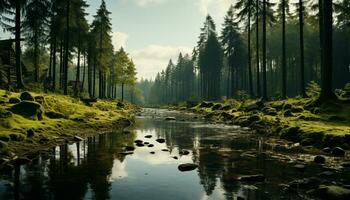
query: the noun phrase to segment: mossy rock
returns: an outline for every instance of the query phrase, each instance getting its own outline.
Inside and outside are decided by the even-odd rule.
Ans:
[[[290,117],[294,116],[291,110],[289,109],[288,109],[284,111],[283,116],[286,117]]]
[[[41,96],[36,96],[35,99],[35,101],[42,105],[46,104],[45,103],[45,97]]]
[[[221,104],[215,104],[212,108],[212,110],[221,110],[222,106]]]
[[[16,104],[22,101],[20,100],[22,99],[20,99],[16,97],[12,97],[9,99],[9,103],[12,104]]]
[[[12,113],[9,111],[0,109],[0,119],[3,119],[12,117]]]
[[[235,117],[234,116],[226,112],[222,112],[221,115],[223,118],[223,119],[227,121],[227,120],[231,120]]]
[[[4,134],[2,135],[0,135],[0,141],[5,142],[11,141],[10,140],[10,139],[9,135],[5,134],[7,135]]]
[[[34,129],[31,129],[27,130],[27,137],[32,138],[30,137],[34,137],[35,133]]]
[[[286,102],[283,106],[283,110],[287,110],[292,109],[293,106],[291,104],[287,103]]]
[[[15,133],[11,133],[9,136],[12,142],[13,141],[23,141],[25,138],[25,136],[21,134]]]
[[[293,107],[290,109],[292,113],[300,113],[304,111],[304,108],[300,106],[296,106],[298,107]]]
[[[0,142],[0,153],[4,153],[8,151],[8,146],[5,142],[1,141]]]
[[[200,108],[210,108],[215,105],[211,102],[201,102],[199,105]]]
[[[53,119],[59,119],[66,118],[64,114],[57,112],[51,111],[47,111],[49,112],[45,112],[45,114],[48,118]]]
[[[318,189],[316,191],[316,196],[320,197],[321,199],[334,200],[349,200],[350,198],[350,190],[342,187],[333,185],[329,186],[324,185],[320,185]]]
[[[23,101],[34,101],[35,100],[33,96],[27,91],[23,92],[20,94],[20,99]]]
[[[299,128],[301,127],[289,127],[289,128],[281,130],[280,135],[280,136],[282,139],[286,139],[291,141],[296,142],[300,140],[300,135],[304,132]]]
[[[14,113],[22,116],[28,118],[32,119],[36,119],[41,120],[42,118],[42,108],[40,104],[36,102],[30,101],[23,101],[17,104],[16,104],[9,109]]]

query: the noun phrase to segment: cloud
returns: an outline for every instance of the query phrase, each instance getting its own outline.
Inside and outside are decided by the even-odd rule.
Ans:
[[[114,32],[112,35],[112,43],[114,47],[115,50],[119,50],[122,46],[125,50],[127,43],[127,41],[129,37],[129,35],[125,33],[121,32]]]
[[[150,45],[144,48],[132,51],[130,54],[136,65],[139,78],[143,77],[144,78],[154,78],[159,71],[165,69],[170,59],[171,59],[175,62],[177,59],[180,52],[184,54],[189,54],[192,52],[192,48],[184,46],[170,46],[154,45]]]
[[[202,15],[205,16],[209,14],[216,19],[222,21],[223,18],[230,6],[231,5],[236,3],[236,0],[199,0],[199,9]]]
[[[157,5],[165,2],[169,0],[123,0],[123,3],[127,3],[131,2],[136,4],[138,6],[143,7],[147,7],[153,5]]]

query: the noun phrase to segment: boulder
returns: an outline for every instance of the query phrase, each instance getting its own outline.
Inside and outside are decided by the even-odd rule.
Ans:
[[[28,129],[27,132],[27,137],[30,138],[34,136],[35,134],[35,133],[34,129]]]
[[[340,157],[344,157],[345,156],[345,152],[342,148],[338,147],[334,147],[336,148],[333,148],[332,153],[333,156]]]
[[[252,175],[242,176],[238,178],[239,181],[250,182],[263,182],[265,180],[265,176],[261,174],[256,174],[258,175]]]
[[[182,150],[178,153],[181,155],[189,155],[191,153],[187,150]]]
[[[0,109],[0,119],[9,118],[13,115],[12,114],[10,111]]]
[[[220,104],[215,104],[212,108],[212,110],[221,110],[222,109],[222,105]]]
[[[23,101],[34,101],[35,99],[34,98],[29,92],[25,91],[24,93],[23,91],[20,95],[20,99]]]
[[[174,117],[166,117],[165,120],[170,121],[175,121],[177,119]]]
[[[45,98],[42,96],[37,96],[33,99],[35,99],[35,101],[42,105],[45,103]]]
[[[158,143],[165,143],[165,139],[161,138],[160,138],[156,140]]]
[[[24,117],[33,119],[37,119],[41,120],[42,118],[42,111],[41,106],[39,103],[25,100],[21,102],[17,104],[16,104],[10,108],[10,112],[11,111],[16,114],[20,115]]]
[[[152,135],[146,135],[145,138],[152,138]]]
[[[9,99],[9,103],[12,104],[16,104],[22,101],[20,100],[22,99],[20,99],[16,97],[12,97]]]
[[[325,153],[331,153],[332,151],[332,149],[328,147],[324,148],[321,150]]]
[[[125,149],[127,151],[134,151],[135,149],[135,147],[131,146],[126,146]]]
[[[315,195],[321,199],[328,200],[349,200],[350,198],[350,190],[339,186],[332,185],[328,186],[324,185],[320,185],[318,189],[316,190]]]
[[[147,146],[151,148],[155,146],[153,144],[149,144],[149,145]]]
[[[142,143],[136,143],[136,146],[139,147],[143,147],[146,146]]]
[[[192,163],[188,163],[186,164],[182,164],[178,166],[178,170],[182,172],[195,170],[196,169],[198,168],[198,165]]]
[[[326,158],[324,156],[318,155],[314,157],[314,161],[315,163],[324,164],[326,160]]]
[[[46,114],[45,115],[51,119],[58,119],[65,118],[64,114],[57,112],[52,111],[48,111],[44,113]]]

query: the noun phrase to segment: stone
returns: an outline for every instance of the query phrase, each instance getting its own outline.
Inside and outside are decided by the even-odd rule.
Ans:
[[[284,113],[284,117],[290,117],[294,116],[291,110],[289,109],[287,110],[285,110]]]
[[[342,148],[338,147],[334,147],[336,148],[333,148],[332,153],[333,156],[340,157],[344,157],[345,156],[345,152]]]
[[[10,111],[16,114],[20,115],[24,117],[33,119],[37,119],[41,120],[42,118],[42,114],[41,105],[36,102],[24,100],[25,101],[19,102],[21,103],[16,104],[10,108]]]
[[[182,150],[178,153],[181,155],[189,155],[191,153],[187,150]]]
[[[9,99],[9,103],[12,104],[16,104],[22,101],[20,100],[22,99],[20,99],[16,97],[12,97]]]
[[[149,142],[144,142],[145,145],[149,145]]]
[[[28,129],[27,132],[27,137],[32,138],[30,137],[34,137],[35,133],[34,129],[30,128],[32,129]]]
[[[3,119],[12,117],[12,112],[6,110],[0,109],[0,119]]]
[[[186,164],[182,164],[178,166],[178,170],[182,172],[195,170],[196,169],[198,168],[198,165],[192,163],[188,163]]]
[[[315,163],[324,164],[326,162],[326,158],[324,156],[318,155],[314,157],[314,161]]]
[[[178,157],[177,156],[173,156],[173,159],[178,160]]]
[[[165,139],[160,138],[156,140],[158,143],[165,143]]]
[[[166,117],[165,120],[170,121],[175,121],[177,119],[174,117]]]
[[[327,186],[325,185],[320,185],[318,189],[316,190],[315,195],[321,198],[321,199],[330,200],[349,200],[350,198],[350,190],[343,187],[338,186],[334,185]]]
[[[34,101],[35,100],[33,96],[27,91],[23,92],[20,94],[20,99],[23,101]]]
[[[131,146],[126,146],[125,149],[127,151],[134,151],[135,149],[135,147]]]
[[[136,146],[139,147],[143,147],[146,146],[142,143],[136,143]]]
[[[134,153],[131,151],[126,151],[128,152],[122,152],[118,154],[125,155],[132,155]]]
[[[145,138],[152,138],[152,135],[146,135]]]
[[[11,133],[9,136],[12,142],[13,141],[23,141],[25,138],[25,136],[21,134]]]
[[[309,146],[314,144],[314,140],[310,138],[306,138],[304,139],[299,143],[303,146]]]
[[[165,152],[169,152],[169,150],[167,149],[162,149],[161,151]]]
[[[153,151],[151,152],[149,153],[151,154],[155,154],[155,152]]]
[[[35,101],[42,105],[45,103],[45,98],[42,96],[37,96],[33,98],[35,99]]]
[[[322,152],[327,153],[331,153],[332,151],[332,149],[328,147],[325,148],[324,149],[323,147]]]
[[[135,140],[134,143],[138,144],[139,143],[143,143],[143,141],[141,140]]]
[[[250,182],[263,182],[265,180],[265,176],[261,174],[256,174],[258,175],[252,175],[242,176],[238,178],[239,181]]]
[[[148,147],[150,147],[150,148],[155,146],[153,144],[149,144]]]
[[[48,111],[44,113],[46,114],[45,115],[51,119],[57,119],[66,118],[64,114],[57,112],[52,111]]]

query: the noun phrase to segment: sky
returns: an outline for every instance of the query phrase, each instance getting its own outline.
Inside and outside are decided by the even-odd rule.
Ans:
[[[224,16],[230,5],[236,0],[105,0],[108,9],[111,13],[113,44],[116,51],[122,47],[129,53],[136,65],[138,79],[145,78],[149,79],[155,77],[157,73],[166,68],[170,58],[176,63],[179,52],[191,54],[193,47],[196,45],[200,30],[203,25],[206,16],[210,13],[217,25],[217,30],[220,31]],[[101,3],[101,0],[86,0],[89,5],[87,9],[88,17],[88,21],[92,22],[94,16]],[[14,37],[8,33],[0,32],[0,38]]]
[[[138,78],[154,78],[156,74],[166,67],[171,58],[175,63],[180,52],[191,54],[193,48],[196,44],[200,31],[200,29],[203,25],[206,15],[211,14],[217,24],[219,31],[225,14],[233,0],[106,0],[107,7],[111,14],[113,37],[113,44],[116,50],[123,46],[130,55],[135,63],[137,68]],[[87,10],[89,14],[88,19],[90,22],[101,2],[100,0],[86,0],[90,6]]]

